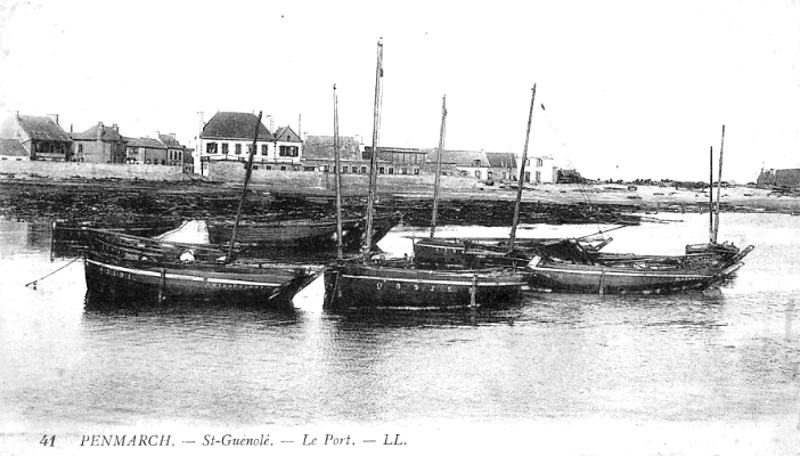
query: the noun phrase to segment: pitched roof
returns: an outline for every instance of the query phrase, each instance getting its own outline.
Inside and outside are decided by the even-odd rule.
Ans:
[[[217,112],[204,127],[200,138],[209,139],[248,139],[252,141],[258,119],[256,115],[249,113],[225,112]],[[265,126],[261,123],[259,127],[258,139],[270,141],[274,140],[274,137]]]
[[[486,152],[486,156],[490,167],[499,168],[516,168],[516,164],[515,153]]]
[[[303,155],[305,159],[330,160],[334,160],[333,136],[307,136],[303,142]],[[359,141],[353,137],[339,137],[340,158],[348,160],[363,160]]]
[[[32,140],[39,140],[60,141],[67,142],[71,141],[69,135],[54,121],[50,118],[45,116],[38,116],[18,115],[20,128],[23,128]]]
[[[479,151],[453,150],[445,149],[442,153],[442,164],[452,164],[460,166],[465,166],[474,167],[477,160],[480,167],[489,167],[490,165],[485,152]],[[426,159],[426,163],[437,163],[438,159],[438,147],[429,153]]]
[[[0,155],[5,156],[28,156],[29,154],[18,140],[10,139],[0,139]]]
[[[158,133],[158,140],[166,146],[170,148],[183,148],[179,141],[171,134],[162,134]]]
[[[97,124],[82,132],[77,132],[69,134],[73,140],[97,140],[98,134],[98,130],[101,130],[100,140],[107,142],[115,142],[124,141],[123,136],[119,134],[116,128],[100,124]]]
[[[290,126],[289,126],[279,128],[274,134],[274,136],[278,141],[293,142],[302,142],[301,138],[294,132]]]
[[[167,147],[158,140],[151,138],[130,138],[126,137],[125,139],[128,147],[141,147],[155,149],[167,149]]]

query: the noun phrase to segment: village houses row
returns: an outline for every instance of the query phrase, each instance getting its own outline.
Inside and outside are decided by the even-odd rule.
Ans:
[[[207,176],[216,162],[225,161],[246,162],[252,149],[257,125],[258,133],[255,143],[254,169],[329,172],[334,171],[333,136],[309,136],[303,138],[288,125],[271,132],[253,113],[217,112],[206,123],[201,112],[198,133],[193,151],[182,145],[173,134],[156,133],[153,137],[135,138],[123,136],[115,123],[108,127],[101,122],[82,132],[65,132],[59,124],[57,115],[35,116],[16,114],[7,119],[0,127],[0,160],[66,161],[92,163],[180,166],[184,172]],[[518,159],[516,153],[457,150],[445,150],[442,154],[442,174],[474,178],[483,181],[510,180],[518,178]],[[439,151],[435,148],[406,148],[381,146],[378,161],[378,172],[384,174],[413,175],[435,173]],[[373,148],[363,145],[359,137],[340,137],[341,173],[367,174]],[[525,181],[532,183],[553,183],[562,178],[562,171],[555,167],[552,157],[530,157],[526,164]]]

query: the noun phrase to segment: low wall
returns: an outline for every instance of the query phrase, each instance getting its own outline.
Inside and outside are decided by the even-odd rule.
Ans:
[[[261,169],[254,169],[251,176],[251,183],[266,187],[289,189],[298,187],[303,188],[312,188],[335,189],[335,174],[316,171],[281,171]],[[414,192],[429,193],[433,191],[435,176],[430,174],[422,175],[382,174],[378,176],[377,185],[378,191],[398,193],[410,193]],[[209,170],[209,177],[214,180],[234,183],[243,182],[245,174],[244,164],[233,162],[213,162]],[[466,190],[478,188],[480,184],[476,179],[472,178],[441,176],[441,188]],[[359,189],[366,191],[369,183],[369,176],[365,174],[342,174],[342,187],[347,193]]]
[[[67,179],[76,177],[85,178],[109,178],[155,180],[181,180],[190,178],[183,173],[181,167],[173,166],[152,165],[106,164],[70,162],[20,161],[0,161],[0,173],[12,174],[16,177],[33,176],[39,176],[57,179]]]

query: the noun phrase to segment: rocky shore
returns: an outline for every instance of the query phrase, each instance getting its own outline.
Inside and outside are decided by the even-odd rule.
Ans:
[[[241,186],[203,181],[154,181],[107,179],[2,179],[0,183],[0,216],[28,221],[62,219],[128,220],[138,217],[165,217],[229,219],[235,215],[241,195]],[[650,221],[649,214],[661,212],[707,212],[709,204],[708,190],[679,188],[607,185],[543,185],[525,187],[520,215],[520,223],[607,223],[634,224]],[[512,221],[516,187],[496,185],[469,191],[443,191],[439,220],[441,224],[464,225],[507,226]],[[335,206],[329,189],[290,189],[251,185],[243,215],[250,219],[333,216]],[[722,188],[721,212],[762,212],[800,214],[800,197],[747,187]],[[413,226],[427,226],[430,221],[432,194],[385,193],[379,190],[378,211],[405,213],[404,223]],[[346,210],[356,212],[363,211],[366,191],[350,189],[345,201]]]

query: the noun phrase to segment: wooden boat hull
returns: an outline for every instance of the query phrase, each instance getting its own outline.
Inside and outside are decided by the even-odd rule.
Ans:
[[[531,267],[530,286],[532,290],[552,292],[592,294],[624,294],[628,293],[655,294],[673,293],[695,289],[702,289],[720,283],[738,270],[744,264],[739,262],[722,269],[686,269],[682,268],[642,269],[589,265],[542,263]]]
[[[450,271],[401,267],[395,264],[365,264],[347,263],[331,266],[325,270],[325,308],[333,310],[377,309],[395,308],[400,309],[428,309],[481,307],[498,307],[514,301],[520,294],[527,281],[527,274],[521,270],[491,269],[468,271]]]
[[[88,219],[84,220],[78,219],[65,220],[61,219],[52,221],[52,248],[54,256],[65,256],[72,255],[86,248],[90,241],[92,229],[101,229],[114,232],[146,237],[155,236],[176,228],[181,224],[181,219],[176,217],[136,217],[129,219],[116,219],[98,220]]]
[[[537,254],[537,249],[548,243],[563,241],[559,239],[541,238],[528,238],[515,241],[514,253],[508,254],[508,239],[498,238],[476,238],[472,239],[448,238],[423,238],[414,243],[414,257],[416,262],[427,267],[445,268],[460,267],[476,268],[489,267],[511,267],[522,266]],[[582,242],[582,248],[593,253],[607,244],[610,239],[601,243],[591,242]]]
[[[242,222],[237,229],[237,243],[249,246],[249,252],[256,254],[266,251],[274,251],[331,252],[336,250],[337,246],[336,232],[337,228],[335,220],[294,220],[270,222]],[[359,252],[364,240],[366,223],[363,218],[343,220],[343,249],[347,252]],[[395,215],[375,217],[373,228],[373,247],[400,221],[400,217]],[[233,227],[231,223],[212,223],[208,226],[211,243],[220,243],[230,239]]]
[[[89,254],[85,261],[85,275],[88,291],[94,303],[102,303],[110,307],[120,307],[150,305],[163,305],[170,302],[197,301],[213,301],[233,305],[277,307],[290,307],[293,296],[317,276],[304,270],[285,268],[244,268],[224,266],[182,266],[145,265],[140,262],[114,261],[99,255]]]

